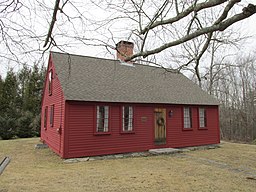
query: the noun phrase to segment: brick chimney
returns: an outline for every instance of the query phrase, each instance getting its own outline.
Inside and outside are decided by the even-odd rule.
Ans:
[[[124,41],[120,41],[120,42],[116,44],[117,54],[117,59],[120,59],[121,61],[125,61],[126,57],[132,56],[133,55],[133,51],[134,45],[132,42]]]

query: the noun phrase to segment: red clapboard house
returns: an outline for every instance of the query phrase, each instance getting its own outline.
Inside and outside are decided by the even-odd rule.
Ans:
[[[51,52],[45,82],[42,103],[41,140],[46,143],[49,147],[63,158],[68,158],[144,151],[156,148],[174,148],[212,144],[216,144],[220,142],[218,102],[186,77],[180,73],[168,72],[162,68],[133,63],[125,63],[123,55],[131,55],[133,51],[133,43],[122,41],[117,44],[117,48],[121,54],[117,54],[119,60],[114,60],[67,54]]]

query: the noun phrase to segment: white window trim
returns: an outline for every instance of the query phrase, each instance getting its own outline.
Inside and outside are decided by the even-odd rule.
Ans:
[[[53,127],[54,125],[54,109],[55,111],[54,107],[55,109],[54,105],[51,105],[50,108],[50,127]]]
[[[104,123],[103,132],[108,132],[109,130],[109,106],[97,106],[97,112],[96,127],[96,131],[99,132],[100,132],[98,128],[99,128],[99,120],[101,119],[100,117],[100,113],[99,111],[100,107],[104,107]]]
[[[190,112],[191,108],[189,107],[184,107],[183,112],[183,120],[184,126],[182,126],[186,129],[191,129],[192,127],[191,116]]]
[[[108,132],[109,117],[109,107],[108,106],[104,106],[104,132]]]
[[[133,107],[131,106],[123,106],[122,109],[122,129],[124,132],[129,131],[133,131]],[[125,130],[125,107],[128,107],[129,112],[128,119],[128,128],[129,129]]]
[[[48,77],[49,83],[48,88],[49,94],[52,94],[52,88],[53,90],[52,85],[53,73],[52,68],[49,72]]]
[[[202,128],[206,127],[205,122],[205,117],[206,119],[205,114],[205,108],[199,108],[199,127]]]

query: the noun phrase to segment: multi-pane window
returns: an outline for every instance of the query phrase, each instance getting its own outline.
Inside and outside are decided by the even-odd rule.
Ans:
[[[51,105],[50,108],[50,126],[53,127],[54,121],[54,105]]]
[[[109,107],[107,106],[97,106],[97,124],[96,131],[99,132],[108,132],[109,130]]]
[[[47,129],[47,118],[48,112],[48,108],[46,105],[44,113],[44,128]]]
[[[207,126],[206,112],[205,108],[199,108],[199,127],[202,128]]]
[[[192,128],[192,115],[191,108],[187,107],[184,107],[184,128]]]
[[[123,131],[133,131],[133,108],[130,106],[123,106],[122,109],[122,123]]]
[[[48,77],[49,81],[48,87],[49,95],[53,94],[52,93],[52,70],[50,70],[49,73]]]

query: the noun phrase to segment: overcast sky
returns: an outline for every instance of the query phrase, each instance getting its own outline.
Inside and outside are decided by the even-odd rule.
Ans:
[[[75,39],[69,38],[64,38],[62,34],[70,34],[70,36],[74,36],[79,33],[79,34],[84,33],[83,37],[86,38],[108,40],[108,43],[113,45],[120,40],[126,39],[129,34],[126,29],[129,29],[129,23],[116,22],[111,25],[111,31],[102,28],[95,30],[96,25],[92,24],[92,19],[103,20],[114,15],[115,12],[105,11],[97,6],[104,6],[99,0],[91,1],[87,0],[86,7],[84,1],[74,0],[72,1],[75,2],[74,6],[67,4],[63,10],[70,18],[69,19],[63,14],[59,14],[57,17],[57,21],[53,33],[53,35],[58,45],[66,44],[70,46],[65,46],[65,51],[76,54],[91,56],[113,58],[115,54],[114,50],[109,49],[110,53],[103,47],[85,45]],[[19,29],[20,33],[10,30],[6,33],[14,36],[18,42],[14,43],[8,40],[11,49],[21,62],[29,62],[29,65],[33,65],[34,62],[39,60],[46,65],[48,61],[42,60],[40,51],[34,51],[33,54],[22,54],[25,52],[39,49],[43,51],[43,42],[48,31],[54,5],[53,1],[26,0],[24,4],[25,6],[15,13],[8,14],[8,18],[4,18],[0,13],[1,20],[5,23],[7,27]],[[244,36],[251,36],[251,38],[242,42],[239,51],[243,54],[252,53],[256,51],[256,14],[253,16],[238,23],[233,26],[236,32],[240,32]],[[22,67],[21,65],[6,59],[0,56],[0,75],[4,75],[8,67],[14,67],[16,70]],[[1,41],[0,46],[1,56],[13,56],[6,48],[6,45]],[[256,4],[256,0],[241,1],[244,3],[249,3]],[[25,48],[15,45],[19,42],[22,42]],[[78,10],[85,18],[79,18]],[[61,49],[53,48],[50,50],[61,51]],[[237,10],[242,9],[242,7],[237,6]],[[111,34],[113,35],[114,39],[111,39]],[[48,54],[45,55],[44,59],[46,59]],[[38,37],[34,39],[33,35]],[[30,30],[30,32],[26,32],[26,30]],[[68,21],[71,17],[71,22]],[[33,37],[31,39],[27,36]]]

